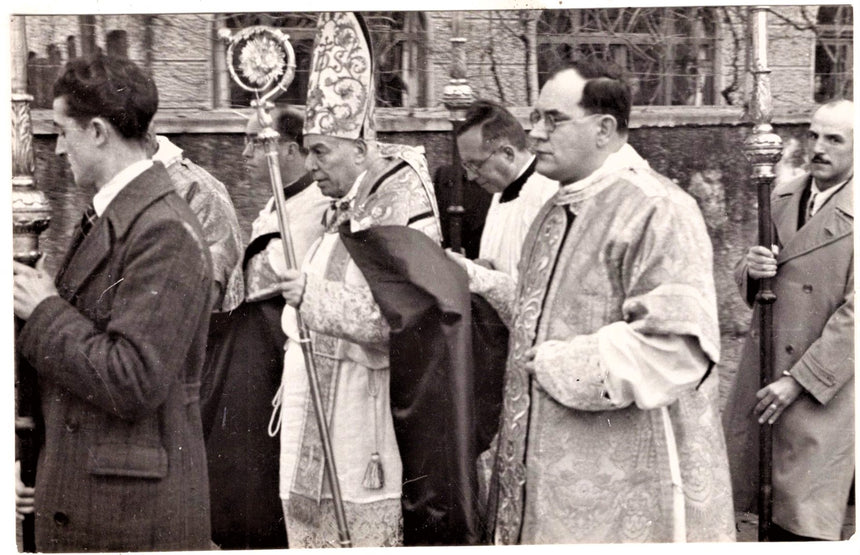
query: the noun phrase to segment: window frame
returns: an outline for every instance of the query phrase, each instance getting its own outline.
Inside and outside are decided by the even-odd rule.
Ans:
[[[656,76],[659,82],[656,86],[649,86],[651,102],[641,102],[647,93],[640,94],[634,89],[634,106],[709,106],[722,104],[719,88],[722,81],[720,66],[722,23],[710,7],[680,8],[657,7],[653,8],[599,8],[544,11],[539,18],[537,38],[539,84],[542,86],[551,69],[545,60],[553,54],[547,52],[546,44],[558,51],[564,46],[569,50],[566,54],[555,54],[558,60],[580,58],[584,47],[592,51],[583,56],[598,56],[597,52],[612,52],[613,61],[622,66],[628,77],[633,77],[633,83],[654,81],[650,76]],[[604,19],[595,14],[614,11],[623,11],[633,22],[647,10],[646,18],[660,22],[661,27],[650,33],[613,29],[592,30],[591,25],[604,23]],[[683,17],[677,11],[686,9],[708,10],[710,32],[705,25],[700,36],[683,35],[673,23]],[[633,66],[639,49],[639,59],[647,59],[645,50],[663,44],[673,59],[668,72],[662,61],[658,62],[657,71],[637,72]],[[559,12],[568,12],[563,22],[566,28],[553,34],[542,30],[540,26],[550,24],[545,20],[548,13],[557,23]],[[691,60],[696,63],[695,68],[705,65],[705,73],[686,74],[675,71],[677,64]],[[688,85],[684,88],[692,92],[685,97],[685,102],[677,101],[678,83]],[[685,46],[690,50],[698,49],[694,56],[673,56],[674,52]],[[697,18],[685,15],[691,29],[696,29]],[[590,21],[586,27],[578,27],[576,19]],[[654,55],[651,60],[665,60],[666,56]]]

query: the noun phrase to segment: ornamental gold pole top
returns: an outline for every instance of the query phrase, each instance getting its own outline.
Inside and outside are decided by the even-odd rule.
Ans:
[[[51,217],[51,207],[45,194],[35,186],[35,160],[33,132],[30,105],[33,97],[27,93],[27,46],[25,21],[23,16],[12,16],[10,34],[12,48],[11,69],[11,160],[12,164],[11,197],[13,252],[13,259],[32,266],[43,255],[39,243],[41,233],[48,228]]]
[[[219,36],[228,43],[227,62],[229,72],[233,80],[245,90],[254,93],[256,98],[251,104],[255,107],[261,128],[257,136],[264,141],[267,162],[284,254],[284,258],[288,268],[298,268],[289,224],[279,163],[277,142],[279,134],[274,128],[270,111],[274,106],[270,99],[287,89],[295,76],[295,55],[287,35],[277,29],[265,26],[253,26],[242,30],[235,34],[226,29],[219,30]],[[352,547],[345,511],[335,464],[331,439],[320,392],[319,379],[311,346],[310,331],[302,319],[300,313],[296,312],[296,321],[312,400],[326,464],[325,466],[333,500],[339,536],[339,546]]]
[[[294,50],[289,41],[289,36],[278,29],[266,26],[251,26],[235,33],[229,29],[221,29],[218,33],[219,37],[228,44],[226,59],[229,73],[234,82],[243,89],[256,95],[252,105],[256,107],[261,126],[265,130],[271,129],[271,117],[268,110],[274,106],[270,99],[287,90],[294,78],[296,66]]]

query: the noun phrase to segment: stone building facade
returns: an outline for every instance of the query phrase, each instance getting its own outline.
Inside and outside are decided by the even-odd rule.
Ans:
[[[629,9],[468,11],[458,12],[467,62],[467,78],[476,96],[497,99],[512,107],[532,104],[551,62],[587,55],[606,56],[626,66],[629,74],[647,90],[636,103],[644,105],[740,106],[749,95],[747,6]],[[308,51],[313,35],[313,13],[291,14],[177,14],[26,16],[28,45],[31,55],[31,86],[37,99],[33,108],[46,108],[45,91],[62,62],[95,49],[123,54],[150,69],[162,94],[161,105],[163,109],[206,110],[229,108],[244,105],[231,89],[224,65],[223,46],[216,37],[217,28],[264,22],[286,27],[299,51]],[[808,105],[821,96],[821,72],[842,73],[842,82],[853,79],[851,5],[839,7],[785,6],[772,7],[768,16],[772,95],[776,108]],[[429,11],[425,12],[368,12],[367,18],[385,81],[377,89],[389,91],[380,105],[419,110],[441,108],[444,88],[450,79],[451,43],[454,12]],[[305,59],[300,56],[295,88],[300,90]]]

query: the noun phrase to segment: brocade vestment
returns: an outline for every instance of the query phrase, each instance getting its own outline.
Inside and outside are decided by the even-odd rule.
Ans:
[[[179,196],[186,201],[199,222],[212,259],[213,283],[217,290],[213,308],[214,312],[228,312],[238,306],[243,299],[242,244],[241,228],[230,196],[224,184],[183,155],[183,151],[163,136],[157,136],[158,148],[152,159],[163,163]]]
[[[299,312],[311,333],[315,365],[320,376],[321,394],[327,415],[346,516],[354,547],[402,544],[401,491],[402,466],[394,432],[389,396],[388,326],[360,270],[351,259],[335,228],[329,230],[309,251],[301,268],[308,276]],[[323,458],[293,311],[284,309],[283,327],[288,339],[281,393],[281,495],[285,500],[289,547],[325,547],[335,544],[338,536],[332,509],[330,488],[323,476]],[[423,155],[414,148],[377,143],[378,157],[342,200],[349,200],[348,219],[352,232],[383,225],[409,226],[422,232],[438,243],[441,239],[435,198]],[[377,453],[385,476],[379,489],[364,487],[365,474],[372,456]]]
[[[734,540],[734,521],[725,448],[718,412],[718,377],[711,367],[719,358],[719,336],[710,239],[695,201],[669,180],[653,171],[627,144],[584,180],[565,186],[539,213],[524,245],[517,290],[489,270],[474,268],[476,289],[512,320],[502,422],[496,445],[487,455],[496,459],[488,506],[497,544],[703,541]],[[524,369],[525,352],[536,346],[534,377]]]

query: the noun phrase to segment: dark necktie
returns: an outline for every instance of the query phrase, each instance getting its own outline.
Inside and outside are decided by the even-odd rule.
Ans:
[[[802,228],[812,217],[812,211],[814,204],[816,193],[810,189],[801,197],[801,205],[799,209],[798,225],[798,229]]]
[[[815,191],[812,191],[808,202],[806,207],[805,218],[805,222],[807,222],[812,218],[813,214],[814,203],[817,195]]]
[[[91,203],[86,209],[82,217],[80,225],[82,232],[83,236],[86,236],[90,231],[97,220],[98,216],[93,205]]]

